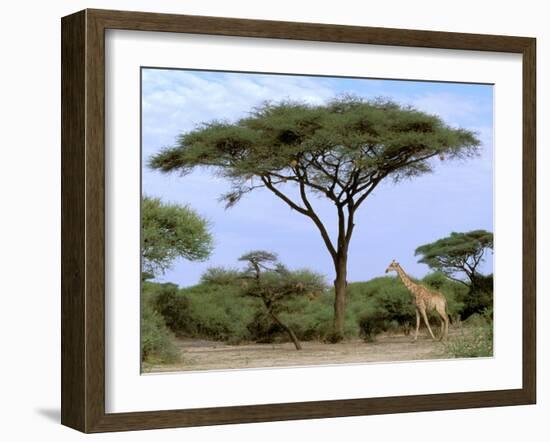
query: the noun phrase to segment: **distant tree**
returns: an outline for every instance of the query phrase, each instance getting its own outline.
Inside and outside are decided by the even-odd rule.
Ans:
[[[355,215],[360,205],[384,179],[398,181],[431,172],[434,165],[432,158],[463,158],[475,154],[480,143],[474,134],[467,130],[448,127],[440,118],[388,100],[367,100],[362,98],[346,96],[321,105],[312,105],[296,102],[267,103],[251,111],[250,115],[233,123],[214,121],[206,123],[194,130],[180,135],[176,146],[167,148],[150,158],[149,167],[165,172],[187,173],[200,166],[212,168],[232,181],[233,189],[222,197],[228,208],[238,202],[242,196],[259,188],[265,188],[298,213],[309,218],[319,231],[333,262],[335,272],[334,333],[342,339],[346,300],[348,250],[355,224]],[[337,234],[333,239],[311,202],[311,196],[320,196],[334,203],[337,219]],[[297,197],[289,184],[298,189]]]
[[[211,253],[213,246],[212,237],[208,230],[208,222],[189,207],[172,204],[162,203],[160,199],[145,196],[142,200],[142,278],[150,279],[152,275],[162,274],[170,267],[176,258],[181,257],[191,261],[200,261],[206,259]]]
[[[416,249],[415,255],[421,256],[418,262],[426,264],[431,268],[437,271],[443,272],[447,277],[466,285],[474,286],[481,281],[482,277],[479,272],[479,266],[484,260],[486,252],[493,249],[493,233],[483,230],[469,231],[471,232],[459,233],[453,232],[449,236],[428,244],[422,245]],[[459,277],[466,276],[467,280]]]
[[[249,252],[238,259],[247,263],[247,267],[242,276],[242,289],[244,295],[259,298],[262,302],[268,314],[275,323],[286,332],[297,350],[302,350],[301,345],[293,330],[279,318],[279,313],[285,309],[285,301],[297,296],[307,296],[311,299],[321,293],[325,287],[322,276],[306,270],[290,271],[279,262],[275,254],[262,250]]]
[[[238,285],[241,278],[241,272],[237,269],[228,268],[220,267],[210,267],[201,275],[200,282],[201,284],[220,285]]]

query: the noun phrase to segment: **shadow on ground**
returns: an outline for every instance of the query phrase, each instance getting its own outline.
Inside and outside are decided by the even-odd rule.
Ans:
[[[35,410],[37,414],[51,421],[56,423],[60,423],[60,409],[56,408],[41,408]]]

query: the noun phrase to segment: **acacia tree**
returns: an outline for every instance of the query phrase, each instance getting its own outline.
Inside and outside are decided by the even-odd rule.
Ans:
[[[142,272],[151,275],[156,275],[167,270],[178,256],[193,261],[200,261],[206,259],[211,253],[213,246],[212,237],[208,230],[208,225],[207,221],[190,208],[186,206],[162,203],[161,199],[144,196],[142,200]]]
[[[430,159],[434,157],[463,158],[475,154],[480,143],[472,131],[448,127],[440,118],[388,100],[370,100],[347,96],[332,100],[320,106],[296,102],[266,103],[251,111],[249,116],[233,123],[216,121],[205,123],[191,131],[180,135],[175,146],[166,148],[150,158],[149,166],[164,172],[176,171],[185,174],[199,166],[211,167],[232,182],[232,190],[221,197],[229,207],[237,203],[242,196],[258,188],[265,188],[297,212],[311,220],[318,230],[334,264],[335,276],[334,329],[336,339],[341,339],[343,332],[347,279],[348,251],[354,228],[356,212],[363,202],[382,181],[389,178],[397,181],[430,172],[434,164]],[[334,204],[337,220],[337,233],[333,238],[311,202],[312,195],[326,198]],[[294,185],[297,193],[288,184]]]
[[[243,295],[259,298],[262,302],[268,314],[274,322],[286,332],[297,350],[302,350],[301,345],[293,330],[279,318],[279,313],[284,310],[286,301],[295,296],[305,295],[312,299],[321,293],[325,287],[322,276],[306,270],[290,271],[278,261],[276,254],[261,250],[250,252],[240,257],[239,261],[245,261],[248,265],[241,278]]]
[[[452,232],[449,236],[421,246],[415,250],[415,255],[420,255],[421,259],[418,262],[426,264],[434,270],[443,272],[449,278],[459,282],[468,286],[474,287],[480,278],[478,267],[483,262],[486,252],[493,249],[493,233],[483,230],[469,231],[471,232],[460,233]],[[469,284],[457,276],[464,275],[468,278]]]

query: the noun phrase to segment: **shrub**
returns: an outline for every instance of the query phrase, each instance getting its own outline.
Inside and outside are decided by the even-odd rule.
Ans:
[[[492,312],[486,311],[482,314],[476,313],[470,316],[464,323],[465,327],[461,328],[459,335],[450,338],[448,342],[444,343],[445,347],[445,353],[448,357],[457,358],[484,357],[488,357],[493,355],[493,329]]]
[[[220,285],[235,285],[239,283],[241,276],[241,272],[235,269],[228,269],[221,267],[213,267],[207,269],[203,274],[200,279],[201,284]]]
[[[477,327],[481,327],[487,324],[487,320],[486,319],[482,314],[478,313],[474,313],[468,317],[463,323],[466,326]]]
[[[350,309],[355,321],[357,333],[365,340],[373,340],[377,334],[389,330],[394,331],[401,330],[406,333],[410,330],[410,326],[415,317],[415,313],[412,296],[399,280],[393,277],[382,277],[363,283],[350,284]]]
[[[379,314],[375,314],[371,315],[366,315],[359,319],[358,323],[360,331],[360,336],[367,342],[371,342],[375,341],[377,335],[387,330],[387,321],[382,318]]]
[[[191,312],[190,304],[188,298],[179,294],[179,288],[174,284],[168,283],[166,284],[156,284],[152,290],[151,301],[155,310],[161,314],[166,324],[172,331],[178,335],[186,335],[193,334],[195,330],[195,326]]]
[[[306,341],[317,340],[321,341],[325,340],[332,330],[333,310],[333,298],[325,292],[316,298],[309,300],[306,298],[299,298],[288,301],[285,312],[280,314],[283,319],[292,329],[300,340]]]
[[[336,344],[342,342],[342,338],[341,334],[332,330],[324,337],[323,342],[331,344]]]
[[[259,308],[259,300],[247,298],[240,295],[240,289],[232,285],[199,284],[200,285],[180,290],[180,296],[184,296],[189,301],[189,314],[192,321],[192,336],[221,341],[233,344],[251,340],[251,335],[247,325],[254,321],[254,316]]]
[[[247,329],[251,340],[252,340],[258,343],[273,343],[277,335],[283,332],[280,326],[274,323],[267,313],[264,311],[259,309],[254,315],[251,322],[247,324]]]
[[[143,296],[150,301],[155,311],[161,314],[168,328],[178,336],[214,340],[235,344],[248,341],[265,342],[287,341],[285,332],[266,312],[261,300],[243,295],[243,278],[236,269],[210,268],[203,276],[200,284],[182,289],[173,284],[163,284],[147,281],[143,282]],[[349,283],[344,328],[344,338],[354,338],[372,339],[382,331],[407,333],[414,324],[415,318],[413,297],[396,277],[381,277],[365,282]],[[299,340],[331,341],[334,295],[333,289],[327,289],[312,297],[302,296],[291,297],[277,307],[277,313],[282,321],[292,329]],[[452,316],[462,309],[462,299],[468,288],[459,283],[451,281],[442,274],[430,274],[421,282],[443,292],[447,299],[449,312]],[[304,279],[304,272],[294,272]],[[433,316],[435,325],[440,322]]]
[[[167,327],[161,315],[154,310],[150,302],[142,299],[141,310],[141,358],[143,362],[158,363],[167,363],[176,362],[179,358],[179,353],[174,343],[172,334]]]
[[[475,283],[471,285],[470,290],[465,295],[463,299],[464,306],[462,314],[463,319],[467,318],[471,315],[477,313],[481,314],[488,309],[492,309],[493,303],[493,275],[486,276],[478,275],[475,280]]]
[[[456,358],[489,357],[493,355],[493,331],[492,326],[487,325],[482,327],[476,327],[469,329],[461,329],[459,336],[452,337],[449,341],[445,343],[445,352],[449,357]]]

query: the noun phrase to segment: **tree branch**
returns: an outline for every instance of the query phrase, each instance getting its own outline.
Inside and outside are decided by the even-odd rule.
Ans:
[[[418,158],[417,158],[413,160],[401,162],[402,163],[391,164],[391,169],[394,170],[398,170],[402,168],[406,167],[419,162],[424,161],[437,155],[439,153],[435,152]]]
[[[381,181],[384,177],[382,176],[378,178],[377,178],[372,182],[371,186],[365,193],[360,196],[353,206],[354,212],[360,205],[377,186]]]
[[[308,211],[302,207],[297,204],[277,189],[276,188],[267,177],[261,176],[261,180],[264,182],[265,186],[286,203],[292,208],[300,213],[304,215],[309,216]]]
[[[354,203],[352,197],[350,197],[350,201],[348,205],[348,219],[346,235],[345,239],[346,243],[346,247],[348,246],[355,226],[354,220],[355,210],[357,210],[353,208]]]
[[[300,191],[301,197],[307,209],[305,209],[297,204],[285,195],[274,186],[272,184],[268,177],[262,176],[261,178],[267,188],[291,207],[303,215],[307,216],[312,220],[319,230],[327,248],[334,261],[336,258],[336,251],[325,228],[323,224],[315,212],[305,193],[305,183],[300,182]]]
[[[469,284],[466,282],[458,278],[452,277],[451,275],[447,274],[446,275],[447,278],[452,280],[463,284],[468,287],[469,287]]]
[[[325,227],[320,219],[315,212],[312,206],[307,197],[305,189],[305,183],[301,182],[300,185],[300,194],[303,201],[308,210],[306,214],[308,216],[311,218],[319,230],[327,248],[333,259],[336,264],[337,253],[335,248]]]

